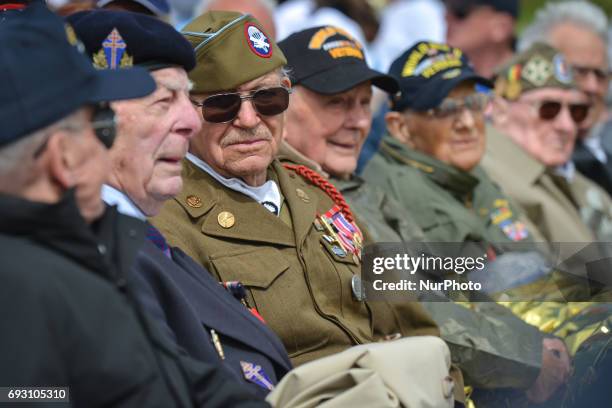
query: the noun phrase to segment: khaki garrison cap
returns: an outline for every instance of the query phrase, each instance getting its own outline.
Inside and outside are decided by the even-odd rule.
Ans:
[[[571,69],[562,54],[554,48],[543,43],[536,43],[528,49],[518,54],[508,63],[498,71],[495,83],[495,90],[496,94],[510,100],[515,100],[524,92],[541,88],[562,88],[567,89],[576,87],[572,75]]]
[[[193,92],[207,93],[235,89],[240,85],[264,75],[286,64],[286,58],[276,44],[263,30],[259,22],[249,14],[223,11],[209,11],[196,18],[183,28],[182,33],[191,44],[195,51],[197,63],[195,68],[189,73],[189,77],[194,84]]]

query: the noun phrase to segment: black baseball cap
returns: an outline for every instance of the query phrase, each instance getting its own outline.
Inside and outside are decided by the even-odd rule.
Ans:
[[[179,66],[188,71],[192,70],[196,63],[194,51],[189,42],[177,31],[170,25],[157,18],[140,13],[124,11],[100,9],[77,12],[67,17],[67,21],[73,26],[76,33],[83,43],[87,53],[91,58],[90,62],[98,69],[119,68],[138,66],[145,68],[151,71],[171,67]]]
[[[334,94],[344,92],[365,81],[371,81],[373,85],[389,93],[395,93],[398,89],[396,81],[391,77],[383,73],[371,69],[366,62],[362,45],[343,29],[331,26],[319,26],[295,33],[278,43],[287,60],[287,65],[293,85],[301,85],[313,91],[323,94]]]
[[[8,144],[37,130],[56,122],[84,105],[102,102],[141,97],[151,93],[155,88],[155,83],[149,73],[142,69],[98,71],[94,69],[89,61],[83,53],[83,46],[78,40],[73,29],[60,18],[47,9],[42,2],[33,2],[22,11],[11,16],[0,24],[0,37],[2,41],[0,48],[0,71],[4,77],[0,91],[0,146]]]
[[[479,84],[488,88],[492,87],[491,82],[474,71],[466,56],[460,49],[452,47],[446,44],[420,41],[406,51],[392,63],[388,74],[397,79],[401,91],[391,98],[392,110],[401,111],[408,109],[419,111],[425,111],[437,107],[456,86],[467,80],[472,80]]]
[[[489,6],[495,10],[501,12],[505,12],[511,15],[515,19],[519,18],[520,4],[519,0],[444,0],[445,5],[450,12],[455,14],[459,14],[466,17],[471,11],[479,6]]]

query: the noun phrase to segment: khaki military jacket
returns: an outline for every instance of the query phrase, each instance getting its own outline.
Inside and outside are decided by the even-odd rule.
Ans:
[[[606,192],[580,174],[576,172],[571,183],[559,176],[555,175],[543,165],[529,155],[510,139],[492,127],[488,127],[488,148],[482,165],[490,175],[519,206],[549,242],[590,242],[597,239],[610,241],[610,199]]]
[[[254,307],[282,340],[294,364],[297,365],[341,351],[353,345],[372,342],[397,333],[404,335],[438,335],[438,329],[429,316],[418,303],[391,304],[384,302],[367,302],[357,300],[352,285],[360,272],[359,260],[335,250],[315,224],[316,215],[324,213],[334,206],[333,201],[321,190],[298,175],[288,171],[276,160],[270,165],[268,176],[278,182],[284,201],[280,217],[274,215],[258,203],[242,194],[226,188],[189,161],[185,161],[183,170],[184,186],[182,193],[165,205],[159,215],[151,221],[161,230],[171,245],[177,246],[201,263],[221,282],[239,281],[246,285],[248,306]]]
[[[348,203],[355,213],[361,225],[365,225],[373,242],[419,242],[424,240],[424,234],[412,216],[403,209],[401,205],[381,189],[367,182],[359,176],[353,176],[347,180],[332,178],[330,180],[344,196]]]
[[[390,136],[386,136],[381,143],[380,150],[369,163],[365,169],[364,176],[367,181],[382,187],[385,191],[402,204],[403,208],[414,215],[429,242],[454,242],[477,241],[500,244],[531,240],[531,235],[524,223],[520,219],[520,213],[512,203],[481,169],[477,168],[471,173],[464,172],[405,146]]]

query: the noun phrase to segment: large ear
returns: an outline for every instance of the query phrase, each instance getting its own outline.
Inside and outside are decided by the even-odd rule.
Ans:
[[[389,111],[385,116],[386,125],[388,130],[392,137],[409,146],[413,148],[413,142],[411,136],[408,121],[408,119],[404,113],[393,111]]]
[[[281,80],[281,84],[282,86],[287,88],[290,89],[292,88],[292,84],[289,78],[285,76]]]
[[[73,187],[75,180],[73,173],[73,165],[69,146],[67,146],[69,139],[65,133],[61,131],[54,131],[50,136],[47,143],[46,152],[50,176],[55,183],[65,190]]]

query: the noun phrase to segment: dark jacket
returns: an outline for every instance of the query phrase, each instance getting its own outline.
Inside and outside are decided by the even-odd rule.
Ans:
[[[140,281],[135,287],[138,298],[144,306],[148,314],[156,320],[168,336],[191,356],[199,360],[216,364],[222,363],[232,374],[236,380],[248,386],[253,393],[264,396],[270,391],[254,379],[247,380],[240,362],[251,363],[262,368],[261,372],[275,385],[292,367],[284,347],[277,336],[254,316],[213,278],[210,273],[177,248],[172,249],[172,260],[153,244],[147,240],[138,255],[134,270]],[[216,331],[225,359],[222,359],[212,343],[211,330]]]
[[[91,226],[86,225],[79,213],[72,191],[58,204],[51,205],[31,202],[0,194],[0,343],[0,385],[5,386],[69,386],[71,406],[154,407],[224,406],[257,406],[266,404],[257,401],[237,387],[225,373],[213,366],[195,362],[179,355],[135,305],[127,273],[142,242],[144,225],[139,221],[120,216],[112,209]]]
[[[602,187],[608,194],[612,195],[612,164],[609,156],[607,164],[600,162],[590,150],[578,139],[573,154],[572,159],[577,169],[584,175]]]

